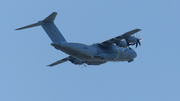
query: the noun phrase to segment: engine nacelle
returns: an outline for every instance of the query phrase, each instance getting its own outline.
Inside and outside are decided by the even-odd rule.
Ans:
[[[140,46],[141,45],[140,40],[143,40],[138,38],[137,38],[133,36],[128,36],[130,37],[126,38],[126,40],[128,44],[128,46],[131,45],[135,45],[136,43],[136,49],[139,43]]]
[[[128,36],[130,37],[126,38],[127,42],[129,42],[136,43],[138,38],[137,38],[133,36]]]
[[[127,47],[128,46],[126,40],[122,40],[117,43],[116,44],[117,46],[122,47]]]

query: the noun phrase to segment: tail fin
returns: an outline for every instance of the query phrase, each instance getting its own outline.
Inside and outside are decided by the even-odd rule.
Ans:
[[[28,28],[35,27],[41,25],[45,31],[52,41],[53,42],[62,42],[62,43],[66,42],[65,38],[64,38],[54,23],[54,21],[56,17],[57,13],[55,12],[54,12],[51,14],[43,20],[41,21],[39,21],[36,23],[26,26],[16,29],[14,30],[20,30]]]

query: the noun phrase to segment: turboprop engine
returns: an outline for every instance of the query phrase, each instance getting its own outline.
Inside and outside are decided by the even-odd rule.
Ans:
[[[127,47],[128,46],[126,40],[122,39],[124,40],[122,40],[117,43],[115,43],[117,46],[122,47]]]
[[[132,36],[128,36],[130,37],[126,38],[126,43],[127,41],[128,46],[131,45],[135,45],[136,43],[136,49],[139,43],[140,47],[141,45],[140,41],[142,41],[142,39]]]

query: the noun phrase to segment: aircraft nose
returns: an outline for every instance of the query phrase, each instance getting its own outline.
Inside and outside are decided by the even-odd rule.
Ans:
[[[137,54],[133,49],[132,54],[132,58],[136,58],[137,56]]]

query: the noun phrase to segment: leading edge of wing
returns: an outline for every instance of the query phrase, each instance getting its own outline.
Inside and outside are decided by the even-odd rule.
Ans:
[[[102,42],[97,44],[101,45],[110,45],[117,42],[130,36],[142,30],[140,29],[135,29],[133,30],[132,30],[123,34],[116,37],[110,39]]]

